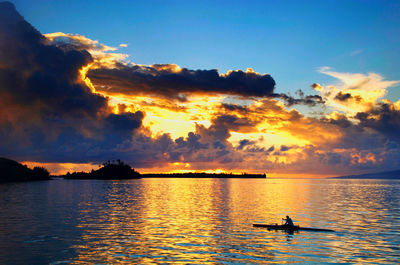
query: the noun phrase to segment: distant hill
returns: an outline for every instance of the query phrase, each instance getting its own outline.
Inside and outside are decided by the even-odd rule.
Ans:
[[[45,168],[41,167],[36,167],[32,169],[13,160],[5,158],[0,158],[0,183],[9,182],[25,181],[48,180],[50,179],[50,174]]]
[[[394,171],[388,171],[384,172],[372,173],[356,175],[343,176],[335,177],[333,178],[348,179],[400,179],[400,170],[396,170]]]
[[[66,175],[60,176],[66,179],[130,179],[141,178],[140,173],[136,171],[130,166],[119,160],[114,163],[109,161],[102,165],[104,166],[96,170],[92,170],[91,172],[79,172],[69,173],[69,171]]]

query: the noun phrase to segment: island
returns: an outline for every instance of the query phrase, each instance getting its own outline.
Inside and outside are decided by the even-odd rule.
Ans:
[[[35,167],[31,169],[26,166],[19,163],[19,162],[6,158],[0,158],[0,183],[5,182],[30,181],[41,180],[49,180],[53,177],[67,179],[87,179],[110,180],[150,178],[248,178],[246,179],[255,178],[266,178],[266,174],[252,174],[244,173],[240,174],[226,173],[187,172],[185,173],[149,173],[141,174],[129,165],[119,160],[108,161],[102,164],[99,169],[88,172],[83,172],[83,171],[68,173],[64,175],[50,175],[49,171],[43,167]]]
[[[136,179],[141,178],[141,174],[133,169],[132,167],[125,163],[120,160],[114,161],[108,161],[102,165],[102,167],[96,170],[92,170],[91,172],[77,172],[69,173],[69,171],[66,175],[60,176],[66,179],[123,179]]]
[[[204,173],[206,172],[198,173],[194,172],[190,172],[188,173],[162,173],[142,174],[141,176],[144,178],[266,178],[266,174],[249,174],[245,173],[241,174],[215,173]]]
[[[48,180],[50,179],[50,175],[46,168],[40,167],[34,167],[32,170],[25,165],[23,165],[16,161],[6,158],[0,157],[0,183],[11,182],[31,181]]]

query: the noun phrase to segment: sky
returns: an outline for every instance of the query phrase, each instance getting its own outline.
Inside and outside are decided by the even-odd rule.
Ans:
[[[54,173],[90,169],[107,160],[123,159],[141,172],[175,172],[196,171],[219,172],[265,172],[279,176],[328,176],[381,171],[400,168],[399,68],[400,64],[400,3],[396,1],[231,1],[98,1],[12,1],[16,9],[11,4],[1,4],[0,50],[0,134],[5,140],[0,146],[0,155],[33,165],[44,165]]]

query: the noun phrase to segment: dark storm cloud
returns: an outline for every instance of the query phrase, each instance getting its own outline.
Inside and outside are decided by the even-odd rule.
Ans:
[[[5,2],[0,4],[0,80],[1,84],[0,93],[7,95],[17,104],[26,105],[39,105],[54,114],[61,115],[95,115],[98,111],[107,106],[107,102],[104,97],[92,94],[89,88],[78,82],[79,76],[79,69],[92,61],[90,54],[85,51],[77,51],[73,50],[65,52],[53,46],[43,45],[44,37],[18,14],[11,3]],[[6,105],[11,102],[2,102]]]
[[[3,1],[0,5],[0,135],[3,139],[0,143],[0,155],[11,156],[17,159],[44,161],[82,162],[105,159],[107,150],[128,138],[140,127],[143,117],[143,112],[112,114],[105,97],[92,93],[90,89],[81,79],[79,70],[93,61],[91,56],[86,50],[61,49],[55,46],[47,45],[44,36],[29,24],[16,10],[13,4]]]
[[[390,104],[379,104],[379,105],[367,112],[361,112],[357,113],[355,117],[360,121],[360,126],[372,129],[388,138],[390,140],[398,142],[400,141],[400,111]]]
[[[139,111],[135,113],[113,114],[109,114],[107,118],[105,119],[107,128],[112,130],[113,131],[119,131],[123,132],[127,131],[131,131],[139,127],[140,127],[140,122],[143,118],[143,113]]]
[[[272,95],[275,87],[275,81],[270,75],[266,74],[262,75],[254,72],[246,72],[239,70],[235,71],[231,71],[225,75],[220,75],[217,70],[192,70],[185,68],[176,70],[176,65],[156,65],[148,66],[117,64],[115,68],[103,68],[90,70],[88,74],[89,77],[95,85],[97,90],[112,94],[143,95],[153,95],[185,101],[188,94],[207,94],[211,95],[220,94],[226,94],[247,97],[264,97]]]
[[[145,66],[139,65],[128,65],[120,63],[115,63],[115,68],[110,68],[106,67],[93,69],[89,71],[88,76],[95,86],[97,91],[103,92],[107,94],[138,95],[150,95],[168,98],[180,101],[186,101],[189,94],[204,94],[211,95],[222,94],[238,96],[244,98],[261,97],[278,98],[283,100],[287,106],[300,105],[316,106],[318,104],[324,104],[322,97],[318,95],[309,95],[305,96],[301,90],[298,91],[299,99],[283,93],[274,93],[275,85],[275,81],[270,75],[266,74],[262,75],[251,71],[247,72],[239,70],[235,71],[231,71],[225,75],[220,75],[217,70],[191,70],[186,68],[178,69],[176,65],[169,64]]]

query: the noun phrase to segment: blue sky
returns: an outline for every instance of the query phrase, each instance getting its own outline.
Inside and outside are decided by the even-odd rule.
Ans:
[[[32,1],[14,0],[17,10],[42,33],[60,32],[80,34],[108,45],[117,46],[122,42],[130,45],[120,51],[130,55],[130,60],[138,64],[173,63],[192,69],[211,69],[216,68],[225,73],[229,69],[240,69],[253,68],[256,72],[272,74],[277,83],[277,92],[295,91],[300,88],[310,93],[309,85],[315,82],[328,84],[336,80],[317,72],[318,67],[329,66],[340,72],[379,73],[389,80],[399,80],[400,56],[400,1],[228,1],[137,1]],[[394,100],[399,99],[398,87],[390,88],[388,96]]]

